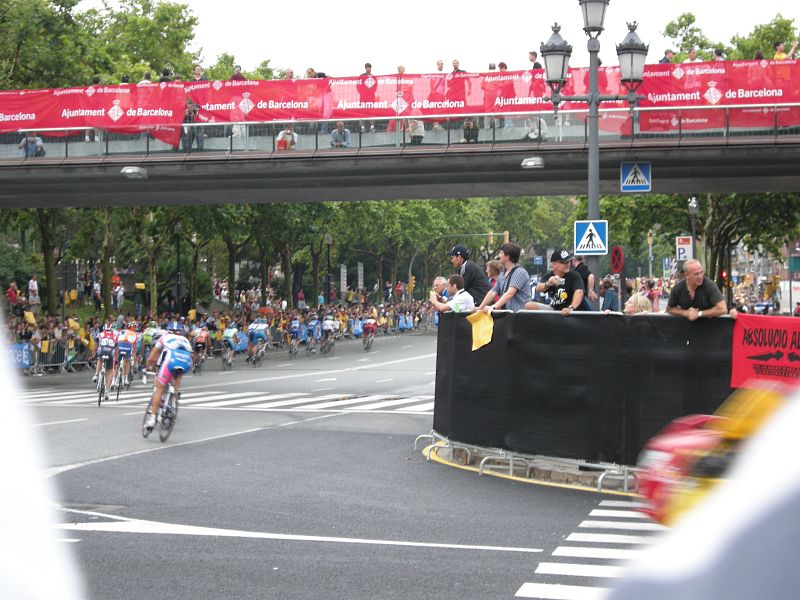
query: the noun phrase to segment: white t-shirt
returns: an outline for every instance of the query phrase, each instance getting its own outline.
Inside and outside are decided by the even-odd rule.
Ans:
[[[29,292],[36,291],[38,295],[38,281],[33,279],[31,279],[28,284],[28,290]]]
[[[475,307],[474,300],[471,295],[462,289],[457,292],[447,303],[447,306],[455,313],[474,311]]]

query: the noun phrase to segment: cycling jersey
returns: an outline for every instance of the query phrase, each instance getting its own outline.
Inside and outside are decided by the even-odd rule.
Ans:
[[[330,319],[325,319],[322,323],[322,327],[323,331],[334,331],[335,329],[335,324],[334,320]]]
[[[267,343],[268,337],[269,325],[266,323],[255,322],[250,325],[248,329],[249,337],[250,341],[254,344],[261,340]]]
[[[289,333],[292,338],[299,338],[300,334],[300,323],[299,319],[293,318],[289,324]]]
[[[129,358],[132,356],[133,350],[136,344],[136,335],[134,331],[126,330],[119,335],[117,339],[117,348],[120,358]]]
[[[233,347],[236,342],[238,338],[238,328],[234,327],[229,327],[224,330],[223,335],[223,342],[227,345]]]
[[[368,318],[363,321],[363,328],[365,333],[375,333],[377,330],[377,323],[375,319],[371,318]]]
[[[97,345],[98,343],[97,356],[107,361],[113,357],[117,339],[117,336],[111,331],[102,331],[98,336]]]
[[[196,333],[194,341],[194,345],[196,349],[202,349],[206,347],[209,343],[210,339],[210,334],[207,329],[201,329]]]
[[[143,331],[142,337],[142,341],[143,345],[152,347],[154,341],[154,337],[158,329],[156,328],[148,328]]]
[[[311,319],[313,320],[308,321],[307,326],[308,334],[314,338],[318,340],[321,334],[319,320],[315,319]]]
[[[166,333],[157,340],[154,347],[160,350],[162,354],[161,367],[157,375],[157,380],[161,385],[166,385],[172,380],[174,376],[191,370],[192,364],[192,350],[191,345],[185,337],[172,333]]]

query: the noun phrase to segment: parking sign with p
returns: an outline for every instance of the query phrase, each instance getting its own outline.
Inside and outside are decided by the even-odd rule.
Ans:
[[[684,261],[693,259],[692,236],[676,236],[676,257],[678,261]]]

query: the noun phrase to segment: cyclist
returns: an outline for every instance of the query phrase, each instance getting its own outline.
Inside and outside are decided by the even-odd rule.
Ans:
[[[265,345],[268,343],[268,339],[269,325],[267,319],[263,318],[256,318],[250,325],[248,329],[248,347],[247,351],[249,360],[253,358],[255,349],[262,340]]]
[[[158,332],[158,324],[152,320],[148,322],[142,334],[141,345],[142,356],[146,358],[149,354],[154,344],[154,338]],[[146,385],[147,380],[146,370],[143,365],[142,374],[142,383]]]
[[[223,345],[226,352],[229,347],[231,351],[231,358],[230,360],[231,364],[234,362],[236,346],[239,342],[239,328],[236,320],[233,318],[227,326],[223,333]]]
[[[113,375],[116,338],[115,334],[110,323],[106,322],[98,336],[96,357],[97,361],[95,376],[93,378],[93,382],[97,381],[103,363],[106,367],[105,380],[105,394],[104,401],[109,400],[109,392]]]
[[[290,337],[292,345],[296,348],[298,342],[300,337],[300,332],[301,328],[299,314],[295,311],[292,315],[288,325],[288,333]]]
[[[326,314],[323,320],[322,325],[322,329],[324,338],[327,343],[332,340],[336,331],[338,323],[334,319],[333,314]]]
[[[307,347],[312,353],[316,353],[316,345],[320,338],[321,334],[320,325],[316,312],[311,312],[306,323],[307,331]]]
[[[168,323],[167,332],[157,338],[149,356],[147,360],[148,369],[153,371],[158,361],[160,367],[155,377],[154,393],[151,399],[147,421],[144,426],[151,429],[155,426],[160,401],[166,386],[174,380],[175,395],[179,394],[181,378],[184,372],[191,370],[192,364],[192,347],[187,338],[179,334],[179,329],[172,323]]]
[[[198,364],[199,360],[205,360],[210,342],[210,334],[206,323],[202,320],[198,325],[194,335],[193,345],[194,349],[193,358],[194,364]]]
[[[136,348],[137,340],[135,323],[132,322],[127,324],[127,328],[118,335],[116,347],[117,353],[117,358],[115,371],[118,371],[121,366],[123,369],[123,375],[121,385],[127,385],[130,375],[131,363],[136,361]]]
[[[364,345],[367,346],[372,338],[374,338],[377,331],[377,321],[373,316],[369,315],[363,320],[364,341]]]

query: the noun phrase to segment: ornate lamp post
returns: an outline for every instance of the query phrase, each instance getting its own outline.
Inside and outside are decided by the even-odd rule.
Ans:
[[[697,199],[693,197],[688,201],[691,223],[692,249],[692,258],[697,260],[696,243],[696,218],[698,206]]]
[[[560,26],[556,23],[552,28],[553,33],[547,43],[542,43],[539,49],[544,61],[546,82],[552,91],[551,100],[556,111],[562,101],[586,102],[589,108],[588,119],[588,219],[597,221],[600,217],[599,204],[600,191],[599,162],[599,104],[605,101],[627,100],[633,109],[640,98],[636,92],[643,79],[644,65],[648,50],[648,45],[643,44],[636,33],[637,23],[628,23],[629,32],[621,44],[616,46],[621,70],[621,81],[628,91],[627,96],[600,95],[598,83],[600,42],[597,37],[602,33],[606,9],[610,0],[578,0],[583,12],[585,34],[589,37],[587,47],[590,57],[588,95],[565,96],[561,91],[567,80],[572,47],[560,35]],[[598,256],[589,256],[587,263],[591,271],[596,274],[599,268]]]
[[[332,237],[330,233],[326,233],[324,241],[327,247],[327,272],[326,279],[327,283],[326,287],[327,303],[332,305],[331,294],[332,283],[331,274],[331,263],[330,256],[331,248],[333,241]]]
[[[181,279],[182,275],[181,270],[180,247],[180,236],[182,232],[182,226],[179,220],[175,225],[174,229],[176,248],[176,306],[179,315],[182,315],[182,299],[181,286],[182,282]]]

